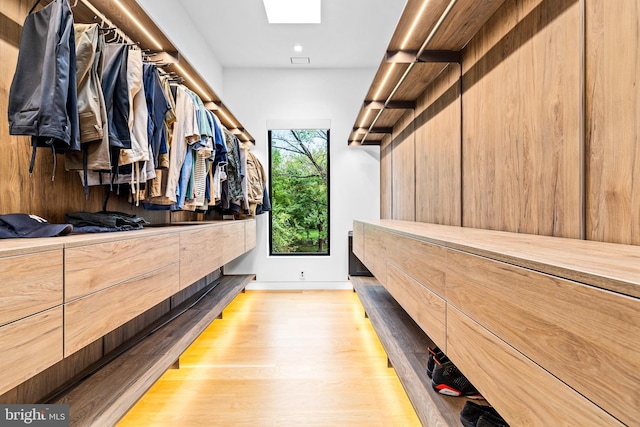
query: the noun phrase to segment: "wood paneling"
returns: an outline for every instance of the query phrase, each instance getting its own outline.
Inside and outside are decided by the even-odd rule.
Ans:
[[[62,359],[63,355],[63,307],[57,307],[6,325],[0,328],[0,369],[2,376],[0,383],[0,393],[4,393]]]
[[[59,250],[12,257],[0,257],[0,325],[16,320],[61,304],[63,299],[63,256],[62,249]]]
[[[545,235],[579,238],[581,232],[580,213],[580,87],[580,7],[576,0],[565,0],[556,2],[542,2],[522,16],[523,4],[507,1],[464,51],[463,101],[463,226]]]
[[[448,251],[449,268],[446,280],[446,297],[447,301],[555,376],[610,413],[629,425],[640,417],[640,390],[636,387],[640,380],[640,359],[638,355],[638,338],[640,334],[640,300],[476,256],[454,251]]]
[[[369,225],[365,225],[364,256],[361,260],[380,282],[384,285],[386,282],[387,267],[386,244],[386,233],[375,227]]]
[[[413,124],[410,124],[406,127],[399,126],[397,127],[405,129],[398,134],[394,128],[392,147],[393,152],[392,161],[392,168],[393,172],[392,179],[392,214],[394,219],[405,220],[415,220],[415,140],[413,128]]]
[[[461,107],[459,77],[460,72],[458,64],[453,64],[430,86],[418,102],[415,124],[416,138],[416,175],[415,179],[416,195],[416,221],[450,225],[461,225]]]
[[[385,287],[394,298],[429,337],[437,345],[446,353],[446,302],[434,293],[410,277],[403,271],[393,264],[389,263],[387,267],[387,282]]]
[[[392,160],[393,154],[393,146],[391,143],[391,138],[388,137],[381,143],[380,154],[380,218],[389,219],[393,218],[392,210],[393,206],[392,192],[393,186]]]
[[[447,250],[439,246],[432,245],[418,240],[395,234],[385,231],[380,232],[384,238],[384,243],[386,250],[386,256],[388,261],[393,263],[414,279],[433,292],[441,297],[445,297],[445,273],[449,268],[447,258]]]
[[[509,346],[475,322],[450,305],[447,311],[447,355],[498,411],[511,426],[538,426],[561,425],[584,426],[621,426],[621,423],[539,366]]]
[[[74,247],[65,249],[65,301],[71,301],[75,299],[158,269],[178,261],[179,239],[178,234],[168,233],[162,235],[127,239],[111,242]]]
[[[637,83],[640,66],[638,55],[640,48],[640,37],[637,30],[640,25],[640,4],[636,1],[624,1],[586,0],[586,39],[587,55],[586,59],[587,145],[587,238],[593,240],[640,245],[640,120],[640,88]]]
[[[65,355],[68,355],[97,339],[174,294],[179,290],[179,273],[178,262],[169,266],[124,283],[73,301],[65,305]]]

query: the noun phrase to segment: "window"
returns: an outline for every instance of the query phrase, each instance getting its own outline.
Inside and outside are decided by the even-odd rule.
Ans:
[[[272,210],[270,214],[270,255],[329,255],[329,130],[309,129],[288,129],[286,130],[270,130],[268,135],[270,151],[270,192],[272,203]]]

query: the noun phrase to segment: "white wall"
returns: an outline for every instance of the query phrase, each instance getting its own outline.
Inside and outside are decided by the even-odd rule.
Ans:
[[[196,25],[182,6],[174,0],[136,0],[149,16],[178,50],[183,57],[188,61],[209,84],[218,97],[222,98],[224,85],[223,76],[223,68],[206,41],[206,37],[199,33]]]
[[[352,230],[352,219],[377,219],[379,215],[379,147],[348,147],[347,142],[348,135],[371,82],[375,69],[224,69],[225,102],[257,141],[253,151],[267,169],[268,165],[267,142],[267,121],[289,120],[293,123],[305,120],[331,120],[330,161],[330,257],[269,257],[268,214],[257,216],[257,248],[225,267],[226,274],[257,274],[257,282],[252,288],[271,289],[348,288],[348,231]],[[304,270],[305,281],[300,281],[299,275]]]

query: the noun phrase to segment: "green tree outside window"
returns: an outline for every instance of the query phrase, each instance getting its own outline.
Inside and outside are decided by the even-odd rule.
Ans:
[[[300,254],[329,254],[329,130],[298,129],[296,130],[269,130],[270,156],[270,178],[272,206],[271,217],[271,255]]]

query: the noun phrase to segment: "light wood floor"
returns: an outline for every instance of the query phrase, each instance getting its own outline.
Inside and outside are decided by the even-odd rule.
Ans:
[[[387,368],[386,356],[368,319],[364,319],[363,310],[356,294],[351,291],[324,291],[280,292],[248,291],[239,295],[225,311],[222,320],[216,320],[181,357],[180,368],[168,371],[121,421],[119,426],[363,426],[371,427],[420,426],[419,421],[393,369]]]

